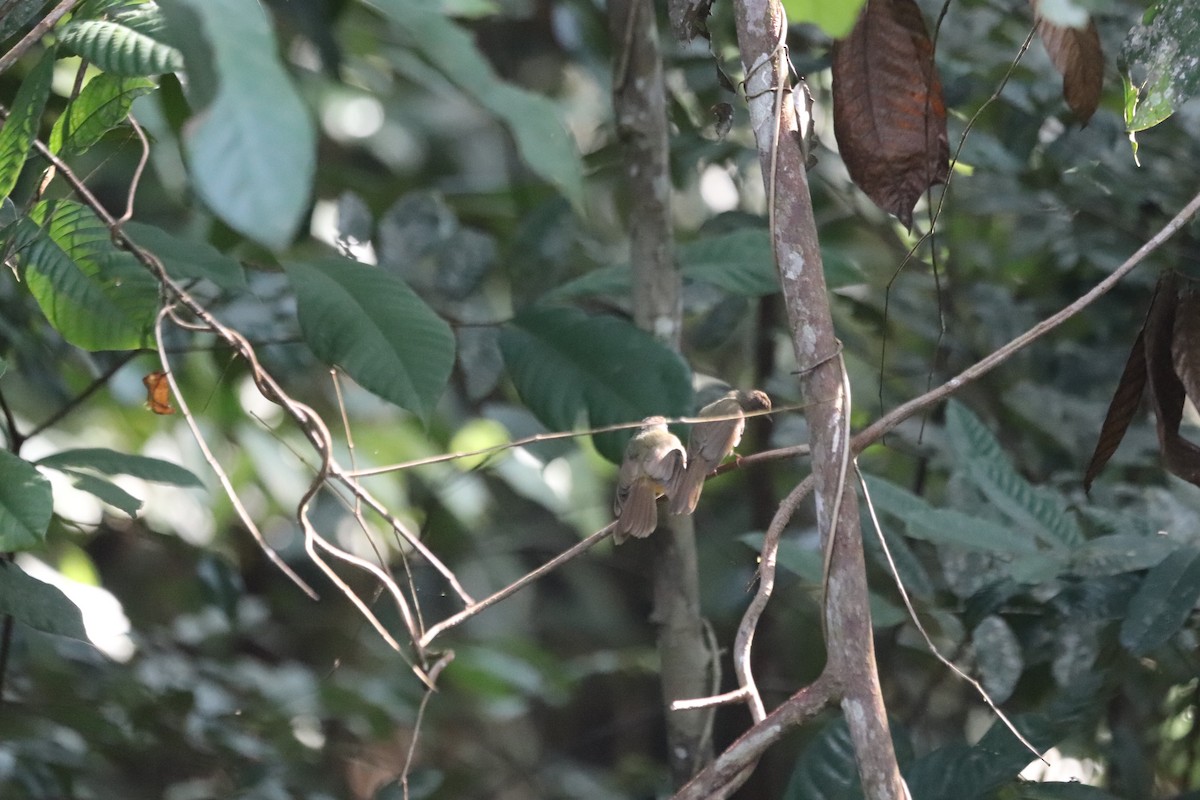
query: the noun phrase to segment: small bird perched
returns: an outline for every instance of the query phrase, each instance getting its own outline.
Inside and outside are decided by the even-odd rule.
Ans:
[[[613,541],[618,545],[630,536],[645,538],[657,527],[657,499],[665,494],[671,496],[686,467],[686,453],[679,439],[668,430],[665,418],[658,416],[644,418],[639,432],[628,442],[619,472],[613,510],[617,518]]]
[[[671,514],[692,514],[697,505],[706,476],[711,472],[730,454],[740,441],[745,427],[744,412],[771,410],[771,402],[768,396],[760,390],[745,391],[733,390],[699,410],[698,416],[721,418],[711,422],[699,422],[692,425],[688,441],[686,470],[671,496],[670,509]]]

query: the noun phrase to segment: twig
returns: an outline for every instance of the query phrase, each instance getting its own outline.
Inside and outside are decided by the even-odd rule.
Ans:
[[[154,329],[161,364],[181,413],[193,436],[204,458],[216,476],[238,516],[267,558],[299,588],[313,600],[319,600],[319,595],[270,546],[241,501],[227,474],[209,447],[192,414],[186,398],[179,389],[172,367],[163,349],[163,322],[166,316],[171,313],[171,307],[165,304],[157,314]]]
[[[1002,722],[1027,749],[1049,767],[1049,764],[1038,751],[999,708],[979,682],[967,674],[941,653],[934,643],[921,622],[913,606],[906,588],[900,577],[888,545],[883,533],[864,477],[855,459],[854,467],[872,523],[890,571],[910,618],[925,642],[927,647],[935,657],[961,679],[971,685]]]
[[[122,216],[114,222],[119,225],[123,224],[133,217],[135,199],[140,182],[150,154],[150,143],[143,129],[131,114],[127,116],[142,145],[142,151],[130,181],[125,211]]]
[[[419,646],[424,649],[443,631],[457,625],[507,597],[587,550],[611,533],[614,523],[610,524],[592,534],[507,586],[480,601],[472,603],[459,612],[429,628],[420,639]]]
[[[0,74],[4,73],[16,63],[30,47],[46,35],[49,30],[78,4],[79,0],[63,0],[40,21],[6,53],[0,57]]]
[[[82,405],[84,401],[101,388],[121,369],[141,353],[135,350],[122,355],[117,361],[93,380],[87,387],[27,433],[24,438],[31,438],[48,429],[59,422]]]

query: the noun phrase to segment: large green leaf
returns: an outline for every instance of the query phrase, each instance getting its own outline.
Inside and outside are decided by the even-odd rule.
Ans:
[[[1151,568],[1173,554],[1180,544],[1167,536],[1156,535],[1150,536],[1128,533],[1119,533],[1090,539],[1072,553],[1070,563],[1072,573],[1083,577],[1102,577]]]
[[[838,718],[825,726],[811,743],[807,745],[797,761],[783,796],[784,800],[834,800],[838,798],[861,796],[854,790],[858,783],[853,741],[844,718]]]
[[[1164,121],[1187,100],[1200,94],[1200,70],[1195,69],[1200,57],[1200,6],[1190,0],[1162,0],[1154,6],[1147,22],[1131,28],[1123,45],[1122,62],[1125,66],[1126,94],[1126,129],[1132,132],[1143,130]]]
[[[105,73],[95,77],[85,85],[80,93],[67,107],[66,111],[57,119],[50,135],[49,148],[56,153],[68,155],[82,153],[92,146],[107,132],[122,123],[127,118],[133,99],[154,90],[156,86],[152,81],[137,77],[127,78]]]
[[[8,552],[28,550],[39,546],[43,542],[53,509],[52,492],[49,482],[29,463],[6,450],[0,450],[0,551]]]
[[[454,362],[455,342],[451,329],[404,282],[381,269],[334,258],[308,263],[289,263],[285,267],[297,295],[299,319],[304,337],[318,358],[342,368],[363,387],[427,420],[446,385]]]
[[[178,50],[132,28],[113,21],[92,19],[71,21],[62,26],[59,32],[60,41],[75,53],[95,64],[106,72],[115,75],[131,77],[155,75],[182,70],[183,58]]]
[[[276,54],[277,44],[265,9],[257,0],[182,0],[200,21],[212,54],[212,64],[188,64],[188,69],[216,73],[219,85],[214,101],[185,128],[184,140],[190,174],[200,196],[225,223],[246,236],[271,248],[282,248],[290,241],[309,206],[315,167],[316,136],[312,120]],[[187,49],[189,60],[209,50],[201,47]],[[195,31],[172,29],[172,36],[195,36]]]
[[[1010,697],[1024,669],[1024,661],[1019,641],[1009,625],[1001,616],[992,614],[986,617],[973,629],[971,639],[981,674],[983,685],[995,703],[1002,703]]]
[[[10,107],[8,116],[0,130],[0,199],[5,199],[14,188],[37,133],[45,103],[49,94],[56,53],[50,48],[21,84]]]
[[[185,487],[203,487],[201,480],[189,470],[167,461],[155,458],[124,453],[104,448],[83,448],[62,451],[43,458],[36,462],[39,466],[60,470],[71,469],[88,469],[108,475],[125,475],[149,481]]]
[[[536,307],[521,313],[501,331],[500,348],[519,395],[544,425],[554,430],[569,430],[585,419],[592,427],[634,422],[650,415],[680,416],[692,411],[692,389],[689,369],[678,354],[623,319],[605,316],[590,316],[576,309]],[[615,464],[620,461],[630,430],[595,435],[594,440],[598,450]]]
[[[130,239],[154,253],[162,262],[168,274],[174,279],[207,279],[220,288],[235,291],[246,288],[245,272],[238,261],[222,253],[206,242],[179,237],[152,225],[130,221],[123,226],[123,230]]]
[[[1057,498],[1035,488],[1019,475],[1005,456],[995,436],[961,403],[952,400],[947,406],[947,433],[956,458],[974,484],[1007,516],[1038,534],[1045,543],[1053,547],[1074,546],[1082,543],[1083,537],[1076,518],[1062,508]]]
[[[11,562],[0,562],[0,614],[11,615],[14,619],[39,631],[87,641],[80,610],[60,589],[31,577]]]
[[[71,343],[88,350],[114,350],[138,348],[148,343],[150,330],[158,305],[158,289],[155,281],[130,254],[116,249],[104,224],[86,207],[70,201],[45,201],[35,206],[30,218],[18,220],[14,243],[24,269],[24,280],[50,323]]]
[[[48,0],[17,0],[16,4],[11,7],[4,15],[0,16],[0,41],[6,40],[18,30],[31,22]]]
[[[1200,549],[1188,547],[1165,559],[1147,573],[1139,589],[1130,602],[1126,616],[1120,630],[1120,643],[1134,655],[1144,655],[1168,641],[1184,624],[1200,598]]]
[[[906,518],[908,536],[940,544],[992,552],[996,554],[1018,556],[1037,552],[1037,543],[1032,537],[1020,528],[977,517],[950,509],[932,509],[914,513]]]
[[[582,165],[575,143],[560,119],[559,111],[551,101],[500,80],[485,57],[480,53],[470,34],[445,16],[437,5],[423,0],[368,0],[369,4],[380,10],[405,34],[407,42],[454,84],[507,125],[513,135],[522,158],[537,175],[551,183],[563,193],[577,210],[583,208]]]

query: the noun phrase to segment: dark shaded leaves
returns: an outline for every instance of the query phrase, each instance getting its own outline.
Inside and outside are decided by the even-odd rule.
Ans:
[[[1134,414],[1144,385],[1148,384],[1164,466],[1172,473],[1196,485],[1200,485],[1200,447],[1181,436],[1179,431],[1186,399],[1190,396],[1194,402],[1200,394],[1200,322],[1197,318],[1200,302],[1191,286],[1181,291],[1178,276],[1171,271],[1161,276],[1144,325],[1129,358],[1105,420],[1084,480],[1086,489],[1118,446]]]
[[[1085,123],[1092,117],[1098,105],[1103,87],[1104,57],[1097,29],[1093,20],[1089,20],[1086,27],[1077,28],[1055,24],[1042,17],[1039,11],[1039,0],[1030,0],[1037,19],[1037,31],[1055,67],[1063,77],[1063,96],[1071,110]]]
[[[913,206],[930,186],[945,182],[949,173],[949,149],[946,131],[946,112],[927,27],[915,0],[877,0],[868,4],[848,38],[834,44],[832,65],[835,133],[844,162],[853,181],[880,207],[896,216],[907,227],[911,227]]]

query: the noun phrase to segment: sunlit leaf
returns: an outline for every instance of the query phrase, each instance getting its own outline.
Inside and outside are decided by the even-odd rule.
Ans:
[[[142,505],[142,501],[110,481],[85,473],[72,470],[62,470],[71,477],[74,488],[92,495],[102,501],[120,510],[132,518],[137,515]]]
[[[142,78],[126,78],[106,73],[96,76],[85,85],[79,95],[68,105],[66,110],[56,121],[49,139],[49,148],[56,153],[70,155],[84,152],[97,142],[105,133],[119,125],[126,119],[134,99],[155,89],[156,85],[152,81]]]
[[[36,463],[40,466],[56,469],[86,469],[109,475],[124,475],[154,482],[186,487],[204,487],[199,478],[189,470],[170,462],[155,458],[125,453],[103,448],[82,448],[62,451],[43,458]]]
[[[789,24],[807,22],[818,26],[830,37],[836,39],[844,37],[850,33],[859,15],[860,9],[866,4],[866,0],[842,0],[838,2],[829,2],[825,0],[782,0]]]
[[[49,94],[55,59],[55,51],[50,48],[21,84],[0,130],[0,199],[6,199],[15,186],[38,130],[46,100]]]
[[[31,464],[6,450],[0,450],[0,551],[8,552],[29,550],[42,545],[52,512],[52,494],[49,482]]]
[[[565,308],[533,308],[519,314],[501,332],[500,347],[520,397],[546,426],[553,430],[569,430],[582,423],[596,427],[620,423],[634,423],[649,415],[680,416],[693,410],[690,371],[679,355],[630,323],[611,316],[590,316],[578,310]],[[633,431],[602,433],[593,437],[599,451],[616,464],[620,461],[625,443]]]
[[[60,589],[31,577],[11,562],[0,561],[0,614],[10,615],[19,622],[42,632],[65,636],[84,641],[88,640],[83,624],[81,611]]]
[[[304,263],[297,262],[284,265],[297,296],[300,324],[305,340],[321,360],[341,367],[364,388],[428,420],[447,383],[454,362],[455,342],[450,326],[432,311],[404,282],[381,269],[339,258]]]
[[[316,137],[312,119],[277,56],[277,43],[265,8],[253,0],[182,0],[199,19],[212,54],[211,65],[189,64],[189,70],[207,68],[218,75],[218,88],[212,103],[185,128],[184,141],[191,177],[200,196],[225,223],[242,234],[269,247],[280,249],[290,242],[309,206],[314,177]],[[194,35],[194,31],[173,31],[173,35]],[[205,48],[193,48],[196,53],[206,52]],[[188,58],[199,58],[189,49]]]
[[[64,46],[111,74],[130,77],[158,75],[183,69],[183,58],[178,50],[134,29],[109,20],[72,20],[59,29],[59,37]]]
[[[68,201],[44,201],[33,208],[31,218],[19,219],[14,239],[15,251],[19,257],[25,281],[46,317],[68,342],[89,350],[116,350],[137,348],[146,344],[159,301],[157,283],[129,253],[116,249],[106,226],[87,207]]]

